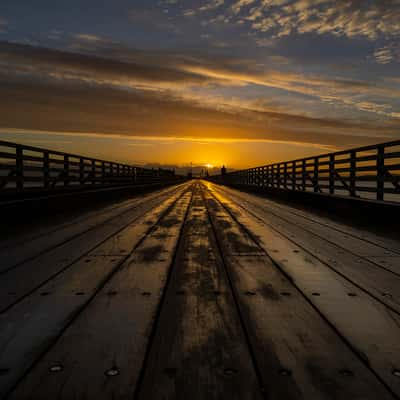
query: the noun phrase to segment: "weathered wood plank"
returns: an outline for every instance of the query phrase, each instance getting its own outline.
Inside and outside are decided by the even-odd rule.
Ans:
[[[268,226],[225,198],[224,203],[234,215],[237,220],[252,232],[257,241],[268,253],[280,269],[286,273],[296,287],[336,330],[374,373],[398,396],[400,395],[400,380],[396,373],[400,364],[400,317],[385,306],[361,290],[356,286],[330,269],[311,254],[302,249],[277,232],[273,231]],[[370,377],[366,381],[374,382]],[[257,270],[257,277],[260,270]]]
[[[142,198],[136,198],[128,200],[117,206],[111,206],[91,214],[82,216],[74,221],[39,232],[32,236],[32,234],[25,234],[6,243],[1,242],[2,246],[0,249],[0,272],[11,268],[14,266],[43,253],[70,240],[72,240],[93,228],[98,227],[102,224],[112,223],[113,219],[123,218],[129,218],[129,213],[137,207],[142,206],[148,202],[158,198],[161,196],[166,198],[172,193],[178,190],[180,187],[169,188],[162,191],[146,195]]]
[[[232,195],[244,201],[253,204],[252,209],[257,205],[277,215],[285,218],[307,228],[316,233],[328,239],[333,241],[343,247],[352,251],[361,256],[380,255],[384,256],[400,254],[400,242],[394,239],[381,236],[373,232],[348,226],[300,209],[296,208],[265,198],[261,198],[255,195],[238,191],[230,188],[218,186],[218,190],[222,191],[228,195]]]
[[[122,216],[117,216],[110,221],[96,228],[91,230],[75,239],[53,249],[38,257],[2,274],[0,282],[0,312],[2,312],[25,296],[52,277],[61,272],[104,241],[111,237],[111,244],[110,246],[108,240],[103,246],[109,247],[116,244],[113,235],[122,230],[118,243],[120,243],[121,238],[128,238],[128,242],[124,243],[129,246],[129,239],[135,231],[135,220],[147,212],[152,212],[152,208],[161,203],[163,207],[178,197],[183,189],[182,189],[175,194],[166,199],[163,197],[157,197],[129,211]],[[106,250],[96,254],[109,254]]]
[[[100,246],[102,255],[97,254],[97,249],[93,250],[85,257],[75,263],[63,273],[54,278],[10,310],[0,315],[0,367],[7,372],[1,376],[0,385],[0,397],[9,390],[24,373],[48,347],[70,322],[74,316],[82,309],[115,271],[123,260],[129,255],[128,248],[131,253],[144,236],[173,203],[175,195],[138,219],[133,226],[129,226],[123,230],[124,235],[119,237],[127,247],[122,254],[114,256],[113,247],[107,245],[108,241],[117,244],[112,237]],[[108,255],[106,249],[110,249]]]
[[[146,366],[142,385],[138,398],[147,400],[154,399],[210,399],[262,399],[261,390],[242,329],[229,285],[217,249],[201,193],[196,191],[174,264],[170,281]]]
[[[79,311],[93,294],[103,281],[117,266],[122,257],[86,257],[72,266],[67,272],[44,285],[40,291],[35,293],[7,312],[0,315],[0,367],[3,372],[0,381],[0,397],[3,397],[57,336],[69,322],[75,313]]]
[[[386,265],[387,269],[382,268],[374,263],[365,258],[357,256],[337,246],[333,242],[327,241],[323,238],[315,235],[303,229],[296,224],[287,222],[267,212],[260,208],[251,208],[247,204],[246,209],[259,218],[260,222],[281,233],[294,243],[310,252],[321,261],[327,264],[330,268],[344,276],[352,282],[360,287],[394,310],[400,312],[400,274],[394,274],[390,269],[400,271],[398,264],[396,263],[397,257],[389,257],[384,259],[378,258],[382,264]],[[237,205],[239,200],[232,195],[230,200],[225,201],[228,206],[233,205],[232,200]],[[215,193],[222,193],[217,189]]]
[[[36,363],[34,367],[15,389],[9,398],[20,399],[107,399],[114,398],[123,399],[132,397],[145,354],[149,335],[163,290],[178,238],[191,197],[191,193],[186,193],[163,218],[115,274],[63,334],[52,348]]]

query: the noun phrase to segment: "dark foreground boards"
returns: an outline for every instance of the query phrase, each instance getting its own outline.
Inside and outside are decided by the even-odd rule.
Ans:
[[[175,186],[81,216],[68,223],[26,233],[0,244],[0,399],[191,399],[301,399],[386,400],[400,398],[400,244],[393,240],[347,226],[265,199],[208,183],[196,181]]]

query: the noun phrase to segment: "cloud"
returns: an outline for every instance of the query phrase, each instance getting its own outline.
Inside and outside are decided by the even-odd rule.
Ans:
[[[158,66],[154,63],[150,65],[141,63],[126,62],[113,59],[56,50],[25,45],[0,42],[0,51],[1,57],[0,66],[1,70],[11,70],[15,73],[37,75],[37,77],[67,80],[77,80],[102,84],[130,87],[135,87],[148,84],[157,84],[159,89],[165,89],[177,85],[201,85],[210,82],[208,78],[200,75],[168,67],[162,67],[161,59],[159,59]],[[140,60],[140,51],[135,59]]]
[[[379,0],[371,1],[349,0],[339,0],[335,1],[327,0],[298,0],[294,1],[278,0],[237,0],[230,9],[231,14],[249,22],[252,29],[261,33],[269,32],[272,37],[277,38],[290,35],[291,33],[306,34],[304,33],[329,34],[337,36],[345,36],[350,38],[363,37],[374,40],[380,37],[398,37],[400,33],[400,3],[396,0]],[[252,7],[244,7],[250,5]]]
[[[200,13],[209,12],[217,9],[224,5],[225,1],[226,0],[206,0],[203,4],[197,7],[193,8],[185,9],[183,12],[183,16],[187,17],[191,17],[196,15]]]
[[[202,12],[207,11],[213,10],[220,7],[224,4],[224,0],[208,0],[203,6],[199,7],[199,9],[198,10]]]
[[[362,143],[377,141],[378,133],[386,138],[395,135],[399,128],[400,123],[391,125],[371,122],[358,122],[321,118],[313,118],[281,112],[256,111],[236,108],[235,112],[208,107],[201,103],[164,93],[136,91],[125,91],[103,86],[94,86],[83,82],[73,85],[62,82],[33,82],[28,79],[11,82],[8,77],[0,76],[0,82],[2,86],[2,96],[0,100],[0,121],[4,127],[61,131],[93,132],[150,136],[169,136],[180,137],[189,136],[201,138],[213,137],[221,139],[226,138],[244,138],[292,141],[301,143],[342,144]]]
[[[117,46],[103,49],[105,56],[67,52],[18,44],[0,43],[0,83],[3,91],[0,100],[0,122],[4,126],[32,129],[107,132],[142,135],[188,136],[280,140],[326,144],[346,141],[341,135],[348,135],[348,139],[364,135],[375,137],[379,135],[390,137],[399,129],[398,111],[389,104],[373,100],[373,96],[398,98],[400,89],[393,89],[393,82],[383,81],[378,83],[336,77],[332,78],[267,69],[254,61],[229,57],[202,56],[198,54],[157,51],[128,50]],[[275,105],[264,98],[252,99],[210,95],[210,90],[217,85],[225,85],[229,88],[253,85],[268,88],[273,88],[303,96],[313,97],[325,103],[340,103],[375,116],[365,121],[355,119],[351,120],[304,115],[290,104]],[[291,62],[286,59],[278,59],[279,64]],[[121,59],[114,58],[117,53]]]
[[[329,77],[312,74],[294,73],[271,68],[275,65],[279,68],[290,65],[290,59],[273,56],[269,57],[269,69],[253,60],[230,57],[213,57],[194,54],[159,51],[148,52],[139,50],[125,49],[96,37],[88,41],[94,42],[97,53],[103,49],[103,55],[75,53],[17,44],[0,43],[0,70],[12,77],[28,75],[33,79],[40,79],[64,82],[82,82],[94,85],[107,85],[115,88],[159,92],[173,92],[181,97],[194,98],[193,91],[201,88],[226,87],[243,87],[253,85],[280,90],[299,95],[312,97],[326,103],[335,103],[361,111],[391,116],[399,110],[391,109],[391,103],[400,96],[400,88],[394,88],[388,81],[376,79],[372,81],[358,80],[353,78]],[[209,96],[198,96],[195,100],[211,107],[230,108],[229,102],[217,97],[218,104]],[[363,102],[373,103],[375,98],[376,107],[364,107]],[[253,104],[247,102],[246,107],[253,108]]]
[[[80,33],[82,34],[75,34],[72,36],[80,41],[88,42],[92,42],[96,43],[105,42],[106,40],[100,36],[92,34],[90,34],[84,33],[86,34]]]
[[[377,49],[375,50],[373,55],[375,60],[378,64],[388,64],[394,62],[400,62],[400,46],[396,43],[392,43],[390,44],[385,46]]]

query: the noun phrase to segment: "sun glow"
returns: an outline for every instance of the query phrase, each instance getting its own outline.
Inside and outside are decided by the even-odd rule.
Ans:
[[[215,166],[214,165],[210,163],[206,163],[205,166],[207,169],[211,169]]]

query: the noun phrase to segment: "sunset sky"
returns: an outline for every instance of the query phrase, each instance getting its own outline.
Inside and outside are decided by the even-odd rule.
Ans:
[[[400,138],[400,0],[195,0],[72,0],[66,1],[34,0],[0,0],[0,138],[9,140],[130,163],[171,165],[206,164],[226,164],[231,168],[240,168],[311,155],[338,149],[391,140]]]

